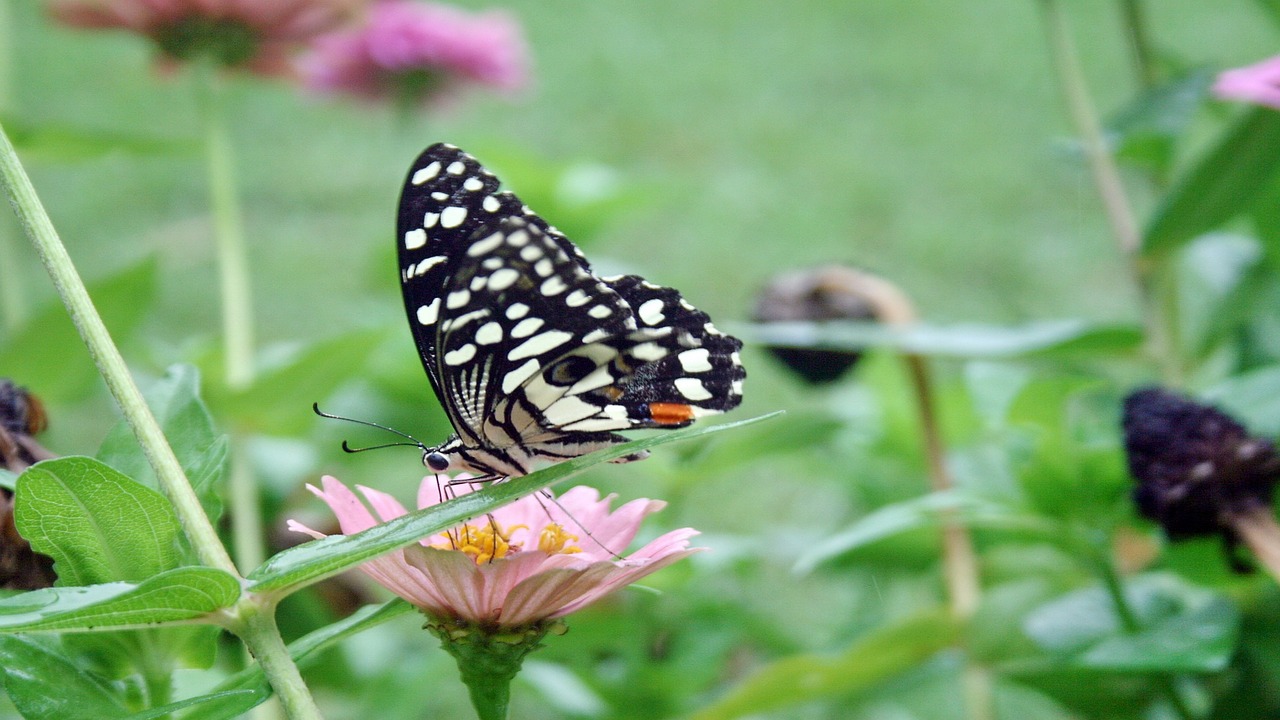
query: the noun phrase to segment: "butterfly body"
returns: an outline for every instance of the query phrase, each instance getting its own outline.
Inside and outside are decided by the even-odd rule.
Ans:
[[[579,249],[509,192],[500,191],[498,178],[456,147],[438,143],[422,153],[410,169],[400,201],[397,242],[405,308],[425,371],[456,433],[440,446],[424,449],[424,464],[439,472],[463,470],[491,478],[524,475],[541,462],[556,462],[626,441],[619,430],[684,427],[702,415],[722,412],[738,405],[745,373],[738,357],[741,342],[716,330],[707,316],[684,301],[676,290],[651,284],[637,276],[597,277]],[[643,452],[619,461],[641,459]]]

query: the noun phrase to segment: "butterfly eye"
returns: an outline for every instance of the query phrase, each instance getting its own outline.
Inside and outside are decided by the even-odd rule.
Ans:
[[[430,469],[436,472],[443,472],[449,469],[450,461],[448,457],[441,452],[436,451],[424,454],[424,464]]]

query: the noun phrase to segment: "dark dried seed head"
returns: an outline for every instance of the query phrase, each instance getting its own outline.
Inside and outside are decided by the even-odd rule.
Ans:
[[[831,265],[782,273],[776,276],[757,294],[753,315],[754,321],[762,323],[804,321],[853,320],[860,321],[893,321],[896,308],[887,306],[906,301],[897,290],[881,279],[858,270],[841,266]],[[820,384],[835,381],[857,362],[862,353],[853,351],[781,347],[771,346],[767,350],[809,383]]]
[[[1123,426],[1129,469],[1138,484],[1133,496],[1141,514],[1159,523],[1172,540],[1219,533],[1233,546],[1237,540],[1230,519],[1258,507],[1269,507],[1275,485],[1280,478],[1280,457],[1271,441],[1251,436],[1239,422],[1214,407],[1200,404],[1160,388],[1144,388],[1130,394],[1124,401]]]

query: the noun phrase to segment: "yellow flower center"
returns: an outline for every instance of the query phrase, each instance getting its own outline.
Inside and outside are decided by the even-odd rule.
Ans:
[[[538,549],[549,554],[573,554],[582,552],[580,547],[570,543],[579,540],[578,536],[567,533],[562,526],[557,523],[551,523],[544,527],[539,536]]]
[[[469,555],[478,566],[523,550],[520,544],[511,544],[511,534],[520,529],[527,529],[526,525],[517,525],[503,529],[493,518],[474,524],[466,523],[459,527],[444,533],[432,543],[432,547],[463,552]],[[552,523],[543,528],[538,539],[538,549],[549,554],[572,554],[581,552],[581,548],[574,543],[580,538],[566,532],[560,524]]]

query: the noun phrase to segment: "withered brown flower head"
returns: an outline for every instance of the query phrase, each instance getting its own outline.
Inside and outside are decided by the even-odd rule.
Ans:
[[[36,397],[7,379],[0,378],[0,467],[18,474],[38,461],[55,457],[52,453],[40,446],[31,436],[44,430],[48,422],[42,405]],[[33,552],[29,544],[17,531],[14,516],[14,495],[9,490],[0,488],[0,588],[15,590],[37,589],[51,586],[56,578],[52,559],[45,555]]]
[[[1220,533],[1233,546],[1237,540],[1229,519],[1260,507],[1269,507],[1275,486],[1280,477],[1280,457],[1271,441],[1249,435],[1244,426],[1222,411],[1157,387],[1135,390],[1124,400],[1123,429],[1130,473],[1139,482],[1133,496],[1141,514],[1159,523],[1172,540]]]
[[[773,277],[757,295],[752,317],[758,323],[838,320],[900,322],[910,320],[909,304],[898,290],[886,281],[863,271],[837,265],[829,265],[781,273]],[[770,346],[767,350],[809,383],[820,384],[836,381],[862,356],[857,351]]]

